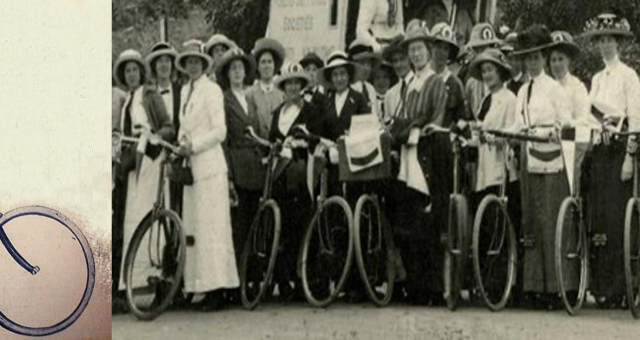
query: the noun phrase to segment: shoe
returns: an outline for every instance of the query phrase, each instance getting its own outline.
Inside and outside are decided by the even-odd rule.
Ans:
[[[194,306],[198,310],[202,312],[206,312],[217,311],[224,309],[225,305],[224,300],[222,295],[220,291],[211,292],[206,294],[205,298],[200,302]]]

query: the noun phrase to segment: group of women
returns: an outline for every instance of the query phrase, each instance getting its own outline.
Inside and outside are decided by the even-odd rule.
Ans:
[[[260,199],[265,177],[264,150],[245,135],[248,127],[264,139],[283,141],[294,150],[281,156],[289,160],[286,169],[274,184],[274,195],[282,209],[284,252],[275,274],[278,299],[289,300],[302,296],[296,266],[297,250],[313,209],[307,177],[307,160],[312,148],[294,148],[292,126],[303,125],[313,134],[334,143],[349,131],[352,116],[372,114],[387,127],[393,141],[394,178],[385,181],[383,192],[386,214],[391,217],[399,274],[394,297],[425,305],[444,304],[442,235],[447,231],[449,200],[453,187],[453,161],[451,139],[446,135],[421,133],[426,126],[448,127],[470,136],[464,152],[464,190],[472,199],[472,209],[486,193],[495,192],[505,180],[523,257],[516,302],[548,308],[558,304],[558,287],[554,264],[555,222],[562,199],[571,193],[559,143],[525,143],[518,153],[502,153],[506,141],[469,132],[481,129],[521,131],[540,136],[554,135],[558,126],[638,130],[640,126],[640,82],[635,71],[619,60],[619,47],[633,36],[626,20],[612,14],[603,14],[587,22],[583,36],[595,42],[606,67],[593,77],[590,91],[570,72],[571,64],[581,53],[571,34],[534,25],[500,40],[489,23],[475,24],[465,47],[458,44],[455,31],[445,22],[430,26],[416,20],[409,22],[404,33],[384,43],[380,54],[367,40],[355,39],[346,51],[335,51],[325,61],[312,52],[297,62],[289,62],[281,42],[268,38],[259,39],[249,55],[220,33],[205,42],[188,41],[180,54],[166,42],[156,44],[145,59],[136,50],[123,51],[114,66],[113,75],[121,90],[114,88],[113,128],[127,135],[154,134],[177,145],[191,166],[195,183],[183,187],[172,185],[171,204],[182,216],[186,234],[196,240],[188,245],[183,291],[207,294],[198,306],[204,310],[219,309],[224,302],[237,301],[239,256]],[[623,207],[631,192],[631,157],[627,152],[627,139],[605,141],[598,140],[583,167],[589,225],[595,234],[607,240],[596,251],[589,288],[604,306],[624,305],[622,245]],[[114,192],[114,278],[120,272],[118,250],[125,250],[135,228],[154,203],[159,168],[158,151],[148,146],[143,156],[124,158],[117,170],[118,180]],[[334,147],[328,150],[330,191],[350,198],[359,188],[339,181]],[[419,163],[419,174],[399,170],[412,162]],[[363,299],[357,288],[350,287],[354,302]]]

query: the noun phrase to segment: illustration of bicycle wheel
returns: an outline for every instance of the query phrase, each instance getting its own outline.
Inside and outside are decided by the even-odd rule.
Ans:
[[[10,303],[0,299],[0,326],[14,333],[30,336],[45,336],[61,332],[77,321],[87,307],[93,291],[95,280],[95,265],[92,251],[86,238],[79,227],[71,220],[56,210],[40,206],[27,206],[12,210],[0,216],[0,240],[11,256],[10,264],[2,264],[2,281],[5,291],[16,292],[21,295],[11,294],[14,298]],[[57,303],[61,298],[65,303]],[[2,299],[7,298],[4,293]]]

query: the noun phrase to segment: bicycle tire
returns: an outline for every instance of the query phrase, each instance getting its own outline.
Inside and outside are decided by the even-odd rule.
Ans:
[[[181,284],[186,260],[186,237],[184,233],[182,222],[177,213],[171,210],[161,209],[155,214],[149,214],[140,224],[136,229],[132,237],[130,245],[125,258],[124,279],[126,290],[126,298],[130,311],[140,320],[149,321],[153,320],[162,314],[171,304]],[[168,280],[163,277],[161,282],[157,283],[154,289],[153,301],[148,308],[143,308],[137,305],[134,299],[134,288],[132,282],[134,268],[138,251],[143,241],[146,234],[154,224],[155,221],[163,221],[161,220],[169,221],[168,226],[171,230],[169,236],[167,236],[167,223],[159,222],[163,228],[165,240],[172,239],[175,245],[172,249],[171,257],[177,257],[171,259],[174,267],[170,270],[175,275]],[[158,284],[165,284],[160,290],[166,291],[166,295],[157,298]],[[162,274],[164,276],[165,254],[167,243],[163,246]],[[151,278],[147,276],[147,284]]]
[[[627,296],[627,303],[632,314],[635,319],[640,319],[640,221],[635,224],[635,231],[636,235],[633,235],[633,211],[638,213],[638,219],[640,220],[640,201],[636,198],[631,198],[628,202],[626,207],[624,233],[624,261]],[[635,250],[633,243],[635,237]]]
[[[0,326],[12,332],[23,335],[30,336],[45,336],[54,334],[63,331],[77,321],[84,311],[87,306],[92,295],[95,282],[95,264],[93,254],[88,241],[85,236],[75,223],[63,214],[53,209],[41,206],[26,206],[9,211],[0,218],[0,229],[11,220],[21,216],[34,215],[50,218],[65,226],[76,238],[82,249],[85,257],[85,262],[87,266],[87,281],[83,295],[78,305],[71,314],[61,321],[53,325],[45,327],[27,327],[16,323],[0,312]]]
[[[502,199],[493,194],[489,194],[483,198],[478,208],[474,221],[472,247],[472,251],[474,271],[480,293],[487,307],[492,311],[498,311],[503,309],[509,300],[512,288],[514,284],[517,264],[516,247],[516,240],[515,233],[505,206]],[[506,278],[504,283],[501,288],[500,300],[494,301],[489,297],[488,286],[486,279],[483,279],[483,271],[481,267],[481,240],[480,234],[484,215],[490,206],[497,204],[499,209],[497,210],[504,218],[506,233],[502,234],[500,242],[506,241],[508,244],[506,248],[507,253],[506,270]],[[499,253],[503,250],[499,248]],[[487,252],[487,256],[492,255]]]
[[[315,307],[323,308],[331,304],[340,292],[345,283],[350,271],[353,254],[353,222],[351,209],[344,198],[338,196],[334,196],[325,200],[314,215],[306,231],[301,252],[301,265],[302,283],[303,291],[308,302]],[[312,257],[311,253],[313,245],[312,240],[313,236],[318,228],[316,228],[323,217],[323,213],[328,211],[331,206],[336,206],[345,218],[347,230],[346,240],[348,245],[344,264],[340,270],[337,282],[335,282],[334,290],[329,292],[328,296],[323,298],[318,296],[318,292],[314,292],[314,281],[312,283],[313,269],[309,262]]]
[[[556,225],[555,252],[555,266],[558,282],[558,286],[565,309],[569,315],[576,315],[581,309],[585,299],[588,283],[588,265],[589,252],[585,226],[578,212],[580,208],[578,200],[573,197],[566,197],[562,203],[559,212]],[[577,214],[578,220],[577,226],[578,238],[578,244],[575,246],[582,251],[578,255],[580,268],[578,293],[573,303],[567,293],[565,278],[565,260],[570,258],[572,254],[565,254],[563,245],[567,244],[565,223],[568,217],[570,221],[575,222],[575,214]],[[572,222],[571,230],[576,229]],[[573,213],[571,217],[567,215]],[[572,212],[570,208],[574,209]]]
[[[453,194],[450,198],[450,205],[446,247],[445,252],[445,284],[450,286],[445,288],[448,293],[445,297],[448,309],[453,311],[457,308],[460,297],[460,292],[463,287],[465,269],[468,251],[467,238],[467,231],[469,227],[469,221],[468,204],[466,199],[463,195],[457,194]],[[453,253],[456,249],[458,253]]]
[[[365,287],[365,291],[374,304],[380,307],[388,305],[392,297],[395,277],[395,264],[393,260],[393,251],[390,245],[390,237],[386,221],[380,208],[379,202],[370,195],[366,194],[360,197],[356,204],[354,212],[354,241],[356,262],[358,267],[359,273]],[[364,207],[367,202],[371,204],[375,211],[375,218],[378,222],[378,227],[381,228],[382,236],[380,243],[385,245],[381,251],[385,253],[386,257],[383,276],[385,276],[381,284],[386,284],[386,288],[379,295],[379,292],[369,279],[371,273],[367,272],[367,265],[361,241],[361,226],[363,218]],[[376,272],[377,277],[378,267],[372,269]],[[367,247],[366,251],[370,254],[371,250]],[[364,236],[371,237],[370,233]]]
[[[240,268],[241,268],[240,278],[241,282],[241,298],[243,307],[249,310],[255,309],[271,284],[277,256],[281,230],[280,210],[277,204],[273,199],[269,199],[260,206],[246,239],[243,249]],[[270,250],[270,254],[268,255],[266,272],[260,280],[257,294],[254,296],[249,296],[249,281],[247,278],[250,270],[249,265],[251,260],[257,260],[252,258],[253,255],[252,250],[256,245],[251,241],[256,241],[256,236],[263,236],[255,234],[262,230],[257,229],[262,226],[263,216],[271,216],[273,219],[273,240],[269,243],[267,239],[266,247]],[[271,211],[271,215],[265,214],[267,211]],[[270,230],[264,230],[266,233]]]

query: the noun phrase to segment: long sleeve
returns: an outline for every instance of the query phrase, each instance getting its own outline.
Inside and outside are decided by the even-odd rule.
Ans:
[[[625,80],[626,111],[630,131],[637,131],[640,127],[640,81],[636,72],[631,70]]]
[[[223,95],[221,89],[215,84],[210,90],[209,88],[205,89],[203,98],[206,102],[206,113],[209,117],[210,130],[206,133],[199,135],[192,140],[192,150],[195,155],[214,146],[223,142],[226,137],[226,130]]]

